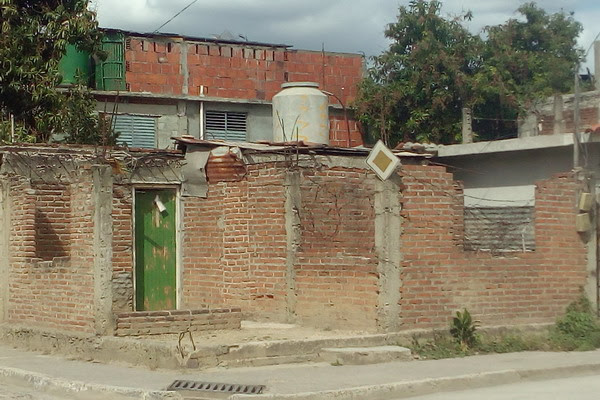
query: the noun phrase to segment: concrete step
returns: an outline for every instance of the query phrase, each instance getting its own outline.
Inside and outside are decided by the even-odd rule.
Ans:
[[[323,348],[320,353],[320,360],[336,365],[359,365],[372,364],[395,361],[408,361],[413,359],[410,349],[399,346],[376,346],[374,347],[357,347],[335,348]]]

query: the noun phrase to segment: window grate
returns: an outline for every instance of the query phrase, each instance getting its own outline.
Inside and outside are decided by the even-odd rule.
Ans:
[[[247,123],[247,114],[240,112],[212,111],[206,111],[205,116],[205,131],[207,139],[219,139],[233,141],[246,141]]]

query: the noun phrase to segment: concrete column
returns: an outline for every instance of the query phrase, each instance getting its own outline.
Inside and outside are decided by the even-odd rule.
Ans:
[[[180,44],[180,72],[183,78],[182,90],[182,94],[186,95],[189,94],[189,80],[188,57],[188,46],[187,42],[183,41]]]
[[[565,127],[563,111],[564,109],[564,105],[563,98],[561,94],[555,94],[554,99],[554,106],[553,104],[554,112],[554,120],[553,133],[558,134],[565,133]]]
[[[391,178],[385,181],[377,180],[375,187],[374,209],[375,213],[375,251],[379,259],[378,268],[379,282],[378,309],[378,329],[384,332],[398,331],[401,325],[400,314],[400,289],[402,284],[400,275],[402,258],[400,238],[401,234],[401,227],[400,178],[394,174]]]
[[[469,108],[462,108],[462,143],[464,144],[469,143],[473,143],[472,118],[472,110]]]
[[[519,118],[518,137],[530,137],[538,135],[538,122],[536,114],[530,113],[523,118]]]
[[[177,136],[188,135],[188,126],[187,105],[187,101],[182,100],[177,103],[178,128]]]
[[[594,68],[595,84],[595,88],[596,90],[600,90],[600,41],[595,41],[594,44]]]
[[[95,330],[97,335],[113,335],[115,324],[112,308],[113,304],[112,271],[112,233],[113,229],[112,216],[113,181],[111,167],[107,165],[97,165],[92,167],[93,189],[92,196],[94,206],[93,215],[94,227],[93,234],[94,256],[94,310]]]
[[[10,257],[9,248],[11,222],[9,206],[9,186],[8,182],[0,182],[0,323],[6,321],[8,318],[9,280],[10,266],[9,255]]]
[[[289,323],[294,323],[296,320],[296,306],[297,300],[295,274],[295,267],[297,259],[297,252],[301,242],[301,233],[299,212],[301,205],[300,182],[300,173],[296,171],[288,171],[285,177],[285,222],[287,243],[286,254],[286,318]]]

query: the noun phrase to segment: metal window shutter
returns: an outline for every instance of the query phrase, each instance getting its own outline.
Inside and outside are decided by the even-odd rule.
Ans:
[[[232,141],[246,141],[247,123],[247,114],[238,112],[206,111],[205,118],[205,131],[207,139],[218,139]]]
[[[151,148],[156,148],[156,117],[124,114],[113,116],[113,130],[119,134],[117,142],[121,144],[125,144],[130,147]]]
[[[106,35],[102,40],[102,49],[107,55],[106,60],[100,62],[96,66],[96,88],[100,90],[126,90],[124,59],[124,35],[116,33]]]

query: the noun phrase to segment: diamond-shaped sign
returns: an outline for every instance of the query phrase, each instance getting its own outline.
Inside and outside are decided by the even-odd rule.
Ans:
[[[400,159],[392,153],[390,149],[386,147],[380,139],[371,151],[366,161],[367,165],[374,171],[381,180],[387,180],[400,164]]]

